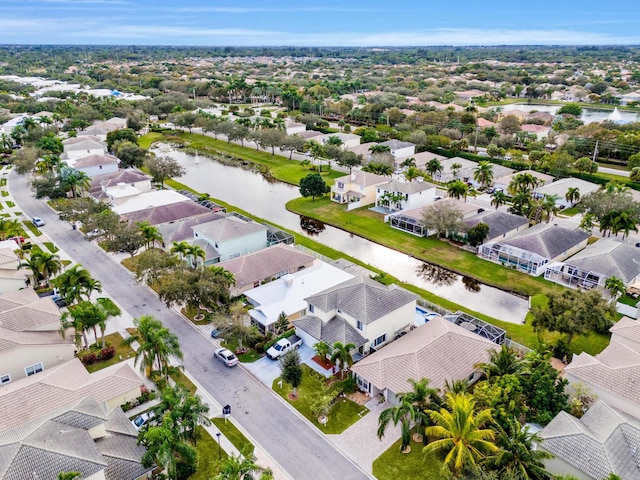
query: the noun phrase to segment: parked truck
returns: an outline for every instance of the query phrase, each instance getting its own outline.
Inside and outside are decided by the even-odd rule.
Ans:
[[[274,360],[278,359],[289,351],[299,348],[302,344],[302,339],[296,335],[291,335],[293,336],[287,338],[283,338],[279,340],[272,346],[267,350],[266,354],[270,359]]]

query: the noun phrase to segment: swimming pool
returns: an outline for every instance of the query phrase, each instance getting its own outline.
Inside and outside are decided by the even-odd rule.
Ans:
[[[436,313],[417,306],[415,316],[414,323],[419,326],[427,323],[432,317],[440,316]]]

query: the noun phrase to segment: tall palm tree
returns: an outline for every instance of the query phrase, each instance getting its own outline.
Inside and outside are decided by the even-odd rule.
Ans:
[[[410,443],[411,428],[413,423],[423,424],[426,423],[427,417],[423,410],[414,403],[407,401],[401,401],[399,405],[392,406],[386,409],[381,412],[378,421],[378,426],[377,435],[380,440],[383,436],[387,427],[391,421],[394,425],[401,424],[401,436],[402,442],[401,449],[405,450]]]
[[[490,161],[480,161],[477,166],[474,170],[473,176],[476,181],[481,184],[485,188],[489,186],[493,180],[494,176],[493,170],[493,166]]]
[[[623,239],[627,237],[631,231],[638,232],[638,229],[636,221],[636,216],[633,210],[626,210],[624,211],[615,212],[611,221],[611,231],[616,237],[619,232],[623,232]]]
[[[253,455],[241,455],[237,456],[231,455],[224,459],[220,467],[220,473],[213,480],[253,480],[256,478],[255,474],[263,473],[260,478],[264,478],[265,469],[256,464],[256,457]]]
[[[459,180],[455,180],[447,183],[447,190],[449,197],[459,199],[464,197],[466,201],[466,198],[469,188],[467,184]]]
[[[101,297],[96,300],[97,304],[100,305],[106,314],[106,317],[99,322],[98,323],[101,333],[101,339],[102,347],[105,348],[105,338],[106,324],[109,318],[118,316],[122,313],[120,309],[114,302],[107,298]]]
[[[208,414],[209,408],[198,395],[191,395],[186,389],[179,385],[175,386],[166,386],[161,393],[161,401],[154,409],[156,416],[162,423],[164,420],[164,416],[168,414],[172,417],[173,422],[177,427],[179,437],[183,440],[196,443],[197,439],[197,425],[211,425]]]
[[[569,187],[566,192],[565,195],[565,199],[571,204],[575,204],[580,198],[580,194],[579,187]]]
[[[550,477],[544,466],[544,460],[554,458],[551,454],[539,449],[535,448],[535,444],[539,444],[541,439],[537,434],[529,431],[529,426],[521,426],[517,420],[513,418],[508,421],[506,430],[500,424],[495,425],[497,435],[496,444],[500,449],[495,456],[488,460],[491,467],[497,469],[499,474],[517,474],[517,478],[524,480],[544,480]]]
[[[227,270],[222,267],[216,266],[215,265],[208,268],[214,273],[216,277],[220,278],[225,284],[228,289],[236,284],[235,276],[231,272]]]
[[[512,207],[513,213],[520,215],[524,215],[529,212],[533,200],[531,194],[527,192],[520,191],[512,197]]]
[[[506,194],[501,190],[497,190],[492,194],[491,201],[491,205],[495,207],[497,211],[499,207],[506,204],[508,200],[508,198]]]
[[[85,172],[69,167],[63,167],[60,172],[60,178],[62,183],[71,191],[73,198],[76,198],[82,191],[87,190],[91,187],[91,180]]]
[[[51,176],[66,164],[62,161],[58,155],[49,154],[43,156],[37,161],[36,165],[36,169],[39,174],[47,176]]]
[[[457,179],[459,171],[461,170],[463,166],[462,164],[458,162],[455,162],[451,164],[450,169],[454,179]]]
[[[495,437],[494,430],[485,427],[492,422],[491,409],[476,411],[475,402],[470,394],[455,394],[449,393],[446,397],[445,407],[438,410],[428,410],[427,413],[434,424],[425,429],[426,436],[435,439],[422,449],[427,454],[434,453],[443,456],[444,462],[454,474],[458,475],[468,468],[473,467],[484,460],[489,455],[496,454],[499,450],[493,441]]]
[[[443,171],[443,167],[441,163],[438,159],[434,158],[428,162],[425,169],[429,174],[432,178],[436,173],[441,172]]]
[[[61,316],[61,326],[58,332],[65,339],[67,329],[72,328],[74,329],[74,339],[75,343],[78,348],[82,347],[86,349],[89,345],[86,334],[87,328],[82,322],[82,318],[72,315],[72,310],[66,310]]]
[[[421,170],[414,166],[409,166],[403,175],[407,181],[411,182],[416,179],[423,176],[424,174]]]
[[[489,362],[476,364],[475,367],[483,372],[485,376],[489,380],[509,374],[517,374],[521,372],[523,368],[523,363],[518,357],[517,352],[513,349],[509,348],[506,344],[503,344],[499,350],[491,350]]]
[[[9,220],[3,217],[0,217],[0,240],[5,240],[11,237],[16,237],[22,233],[22,227],[17,219]]]
[[[180,479],[179,472],[185,469],[195,471],[198,458],[197,451],[187,442],[180,438],[178,427],[170,415],[164,415],[162,422],[158,425],[150,425],[147,429],[142,429],[139,438],[139,443],[144,446],[146,450],[142,457],[142,464],[148,467],[154,464],[161,466],[166,472],[167,478],[171,480],[176,480]]]
[[[521,192],[527,193],[536,188],[539,182],[539,180],[535,176],[527,172],[519,173],[513,177],[507,189],[509,193],[513,196]]]
[[[183,355],[179,345],[178,337],[172,333],[158,320],[151,316],[145,315],[135,319],[133,323],[139,333],[124,340],[124,345],[129,345],[136,341],[139,345],[135,353],[134,366],[141,360],[141,369],[149,375],[154,366],[165,378],[168,378],[171,356],[182,359]]]
[[[198,259],[202,259],[203,263],[206,257],[206,254],[203,248],[198,245],[190,245],[187,249],[187,256],[189,259],[190,266],[194,269],[198,267],[199,263]]]
[[[357,347],[352,343],[344,344],[340,342],[335,342],[333,345],[333,352],[331,356],[331,362],[335,365],[340,367],[341,373],[341,377],[344,378],[344,372],[353,365],[354,361],[351,352]]]
[[[387,145],[378,144],[374,144],[369,147],[369,151],[373,156],[373,154],[377,154],[390,153],[390,147]]]
[[[97,280],[92,278],[90,272],[79,264],[68,269],[53,280],[52,282],[59,290],[60,294],[64,299],[67,304],[72,304],[81,300],[84,294],[88,301],[93,291],[102,292],[102,284]]]
[[[34,284],[34,288],[38,287],[43,281],[47,286],[49,283],[49,278],[57,274],[62,268],[62,264],[58,255],[42,251],[37,252],[32,254],[27,262],[23,262],[19,264],[18,268],[27,268],[32,271]]]
[[[188,242],[184,241],[178,242],[174,241],[170,249],[170,253],[174,253],[178,255],[182,260],[186,260],[190,246]]]
[[[612,302],[618,299],[618,298],[626,293],[626,286],[623,280],[615,276],[611,276],[606,279],[605,284],[605,288],[610,291]]]
[[[148,248],[155,246],[156,244],[161,245],[163,244],[163,238],[158,228],[152,225],[147,221],[141,222],[136,222],[141,232],[145,242],[145,247]]]

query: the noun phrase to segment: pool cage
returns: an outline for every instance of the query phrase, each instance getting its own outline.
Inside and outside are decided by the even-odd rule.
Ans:
[[[295,237],[291,234],[277,228],[272,225],[263,222],[259,224],[266,226],[267,228],[267,242],[268,246],[272,246],[278,244],[284,244],[291,245],[295,243]],[[237,212],[233,212],[229,214],[249,223],[254,222],[252,219]]]
[[[501,345],[506,342],[506,331],[502,329],[477,318],[465,312],[458,311],[454,313],[445,315],[443,318],[465,329],[491,341],[492,342]]]
[[[508,267],[512,267],[530,274],[537,275],[542,273],[540,269],[549,263],[549,259],[535,253],[525,250],[500,242],[488,243],[481,246],[480,251],[480,256]]]
[[[405,231],[414,235],[418,236],[423,237],[428,235],[428,230],[425,225],[421,221],[417,219],[403,214],[393,215],[389,217],[389,223],[391,227],[400,230]]]
[[[589,289],[605,285],[607,277],[606,275],[576,266],[568,264],[559,263],[555,263],[548,266],[545,271],[544,278],[551,281],[575,288],[580,288]]]

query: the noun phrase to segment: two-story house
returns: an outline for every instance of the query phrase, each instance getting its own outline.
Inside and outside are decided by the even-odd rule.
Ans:
[[[388,212],[394,212],[408,209],[421,208],[434,202],[436,195],[436,185],[423,181],[420,177],[414,181],[408,182],[402,182],[398,180],[392,180],[377,187],[376,192],[376,206],[384,209]]]
[[[337,203],[344,204],[355,204],[356,206],[365,206],[375,203],[377,187],[386,183],[390,180],[386,177],[358,170],[353,170],[350,175],[337,178],[331,189],[331,200]]]
[[[331,345],[337,342],[354,344],[358,353],[364,355],[378,349],[395,338],[396,334],[414,322],[417,296],[395,285],[386,286],[364,276],[359,276],[306,298],[307,307],[305,316],[294,322],[296,332],[308,346],[312,346],[321,341]]]
[[[64,151],[60,159],[71,162],[80,158],[92,155],[102,155],[107,153],[106,144],[91,137],[76,137],[76,138],[63,141]]]

